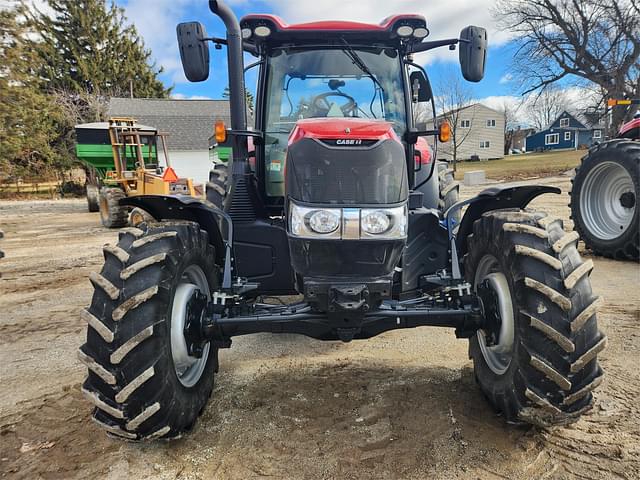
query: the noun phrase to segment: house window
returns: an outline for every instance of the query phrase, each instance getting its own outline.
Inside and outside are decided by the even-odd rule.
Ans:
[[[560,127],[568,127],[569,125],[569,118],[564,118],[560,119]]]
[[[559,144],[559,133],[555,133],[553,134],[549,134],[545,135],[545,145],[555,145]]]
[[[461,120],[461,128],[470,128],[470,120]]]
[[[480,144],[480,148],[482,149],[486,149],[490,148],[490,142],[488,141],[481,141]]]
[[[486,122],[486,126],[489,127],[495,127],[496,125],[496,120],[494,119],[488,119]]]
[[[594,130],[593,133],[593,138],[596,139],[600,139],[601,137],[601,130]]]
[[[571,132],[564,132],[564,140],[567,141],[571,140]]]

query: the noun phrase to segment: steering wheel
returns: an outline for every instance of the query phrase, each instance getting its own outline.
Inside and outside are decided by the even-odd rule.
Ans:
[[[357,105],[354,98],[342,92],[333,91],[320,94],[313,98],[312,102],[311,102],[317,116],[327,116],[331,108],[331,104],[327,99],[330,97],[340,97],[348,99],[348,102],[340,108],[344,116],[350,116],[357,111]]]

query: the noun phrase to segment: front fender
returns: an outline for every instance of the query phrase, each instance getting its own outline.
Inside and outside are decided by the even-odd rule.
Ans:
[[[529,185],[527,186],[508,186],[492,187],[484,190],[475,197],[452,206],[445,214],[447,218],[455,211],[466,205],[469,205],[459,225],[456,235],[456,247],[460,259],[466,253],[467,247],[466,237],[472,233],[474,222],[481,217],[483,213],[494,210],[512,208],[518,208],[523,209],[535,198],[543,194],[549,193],[560,194],[561,190],[556,187],[541,185]]]
[[[208,234],[210,243],[214,246],[216,254],[216,265],[223,265],[225,258],[225,246],[220,225],[220,219],[226,216],[223,212],[208,202],[190,196],[178,195],[174,196],[162,195],[143,195],[139,196],[129,197],[120,200],[120,205],[142,208],[157,220],[183,220],[197,222]]]

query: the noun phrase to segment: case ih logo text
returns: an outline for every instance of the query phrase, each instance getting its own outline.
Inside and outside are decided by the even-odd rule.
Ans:
[[[362,145],[362,140],[360,139],[337,139],[336,141],[336,145]]]

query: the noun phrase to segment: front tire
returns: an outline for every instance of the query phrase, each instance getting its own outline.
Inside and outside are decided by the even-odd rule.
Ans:
[[[102,225],[107,228],[117,228],[126,226],[128,221],[128,214],[127,209],[119,204],[120,200],[125,198],[126,196],[123,190],[116,188],[103,187],[100,191],[99,200],[99,209]]]
[[[631,140],[615,139],[601,144],[591,149],[577,169],[572,188],[570,205],[575,229],[587,246],[593,250],[595,254],[617,259],[639,260],[640,254],[640,208],[637,204],[640,194],[640,143]]]
[[[465,258],[465,275],[482,300],[487,324],[470,340],[469,353],[473,361],[476,378],[484,394],[493,407],[510,422],[546,426],[572,423],[593,405],[592,391],[601,383],[603,375],[596,356],[606,345],[606,337],[599,332],[595,313],[602,300],[592,294],[589,276],[594,264],[590,260],[583,262],[577,250],[577,234],[564,232],[561,221],[542,213],[510,209],[488,212],[474,223],[473,233],[468,237],[468,252]]]
[[[80,348],[79,357],[89,370],[81,391],[94,406],[93,419],[110,434],[133,440],[177,437],[192,427],[203,410],[212,391],[217,363],[217,350],[210,344],[205,344],[200,357],[192,355],[184,335],[185,313],[193,293],[197,290],[208,298],[218,285],[218,269],[215,264],[215,252],[208,240],[208,235],[194,222],[172,222],[122,229],[118,245],[104,247],[105,264],[101,272],[90,277],[95,289],[91,306],[81,314],[89,324],[86,343]]]

